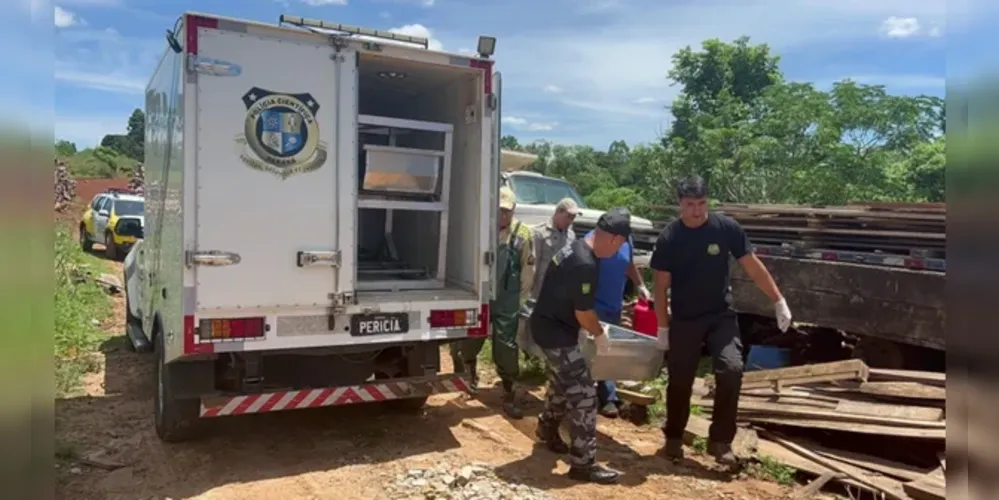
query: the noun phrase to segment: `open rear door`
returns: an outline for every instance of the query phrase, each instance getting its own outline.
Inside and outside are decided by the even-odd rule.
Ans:
[[[353,66],[354,56],[336,57],[332,47],[324,44],[290,43],[244,33],[205,29],[200,36],[198,59],[213,62],[199,67],[197,90],[196,249],[188,255],[189,264],[194,260],[197,286],[197,306],[199,310],[327,306],[338,291],[337,278],[339,266],[337,164],[339,67],[346,61]],[[219,73],[219,63],[230,70]]]
[[[502,131],[501,127],[502,115],[502,76],[500,72],[494,72],[492,76],[492,88],[495,98],[495,109],[492,114],[492,134],[489,178],[491,197],[490,212],[488,231],[490,238],[490,247],[494,252],[497,247],[497,231],[494,229],[498,227],[499,188],[500,184],[500,170],[502,158],[501,145]],[[490,282],[490,298],[495,298],[497,281],[494,272]],[[495,271],[495,262],[491,270]]]

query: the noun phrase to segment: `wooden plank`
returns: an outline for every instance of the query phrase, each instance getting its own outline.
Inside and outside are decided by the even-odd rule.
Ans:
[[[748,232],[762,231],[778,233],[791,233],[813,235],[843,235],[877,237],[886,238],[907,238],[930,241],[946,241],[946,234],[921,232],[848,229],[816,228],[777,226],[766,226],[742,225],[743,229]]]
[[[913,500],[944,500],[946,497],[946,482],[942,467],[938,468],[915,481],[902,484],[904,490]]]
[[[871,368],[869,371],[869,381],[906,382],[914,382],[943,387],[946,385],[946,373],[924,371],[883,369]]]
[[[942,387],[935,386],[913,382],[868,382],[863,384],[859,387],[859,391],[866,394],[880,395],[912,399],[921,399],[942,401],[946,401],[946,390]]]
[[[822,465],[791,451],[778,444],[763,438],[759,438],[758,445],[758,455],[772,459],[786,466],[814,476],[822,476],[822,475],[836,472]],[[859,490],[878,493],[869,487],[846,477],[842,477],[835,481]]]
[[[832,449],[816,445],[809,447],[817,453],[829,458],[904,481],[910,481],[918,479],[930,472],[930,470],[870,455],[844,450]]]
[[[939,422],[943,419],[944,413],[943,409],[937,408],[907,405],[900,405],[859,401],[841,400],[835,407],[835,411],[840,413],[870,415],[893,418],[912,420],[918,420]]]
[[[946,429],[946,422],[939,421],[916,420],[878,416],[867,414],[852,414],[826,410],[803,407],[797,407],[776,403],[754,402],[740,402],[739,409],[739,416],[752,421],[756,417],[768,418],[772,416],[806,419],[813,419],[855,423],[886,425],[910,428],[937,429]],[[700,405],[708,408],[713,408],[713,401],[705,400]]]
[[[855,433],[940,441],[946,440],[946,429],[935,429],[900,427],[892,425],[884,425],[864,423],[846,422],[831,420],[771,417],[740,415],[738,420],[760,424],[769,424],[812,429],[821,429]]]
[[[910,500],[902,486],[901,482],[880,475],[869,473],[851,465],[842,463],[819,455],[806,447],[790,440],[768,434],[767,438],[778,443],[788,449],[824,466],[833,471],[840,473],[857,482],[882,493],[887,498],[895,500]]]
[[[754,456],[756,453],[758,442],[758,437],[755,431],[750,429],[738,428],[734,439],[732,445],[733,452],[740,458],[746,458]],[[685,431],[684,441],[688,446],[692,445],[694,438],[708,439],[711,420],[695,415],[690,415]]]
[[[748,372],[743,375],[742,388],[750,388],[772,386],[777,381],[786,386],[819,382],[826,382],[844,380],[852,380],[867,381],[868,368],[862,360],[852,359],[848,360],[768,370],[761,370]]]
[[[846,476],[837,472],[830,471],[821,475],[817,478],[811,481],[806,485],[800,487],[794,491],[789,496],[789,500],[806,500],[812,498],[821,491],[824,486],[832,480],[838,478]]]

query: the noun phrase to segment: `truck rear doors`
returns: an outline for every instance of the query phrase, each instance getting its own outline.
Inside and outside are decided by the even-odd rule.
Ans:
[[[194,67],[197,80],[197,122],[195,188],[196,207],[195,249],[187,249],[188,264],[195,264],[198,310],[327,306],[345,287],[340,287],[340,216],[345,198],[349,202],[350,182],[343,182],[339,158],[341,137],[350,137],[352,120],[340,119],[350,113],[345,95],[353,92],[354,54],[348,51],[338,52],[330,45],[317,42],[278,39],[247,32],[238,25],[215,29],[200,29]]]

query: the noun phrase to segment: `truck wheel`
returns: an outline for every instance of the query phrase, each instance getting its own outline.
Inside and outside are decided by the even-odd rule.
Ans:
[[[105,255],[108,260],[114,261],[118,260],[118,250],[113,237],[112,233],[108,232],[105,236]]]
[[[165,442],[179,442],[191,440],[200,436],[204,429],[204,423],[199,416],[201,402],[197,399],[179,399],[174,395],[172,374],[177,371],[164,362],[165,350],[163,345],[165,334],[160,333],[155,336],[156,358],[156,390],[154,401],[155,426],[158,437]]]
[[[81,224],[79,230],[79,240],[82,252],[88,253],[92,251],[93,242],[90,239],[89,235],[88,235],[84,225]]]

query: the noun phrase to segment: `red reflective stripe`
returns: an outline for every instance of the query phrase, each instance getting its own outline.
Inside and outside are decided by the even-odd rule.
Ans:
[[[198,27],[213,28],[218,28],[218,20],[194,15],[188,15],[185,25],[186,50],[189,54],[198,55]]]
[[[377,386],[373,385],[368,385],[370,386],[365,386],[366,391],[377,401],[383,401],[387,399],[385,395],[379,390]]]
[[[484,94],[492,94],[492,73],[493,61],[484,61],[476,59],[470,59],[470,67],[481,69],[483,70],[484,82]]]

